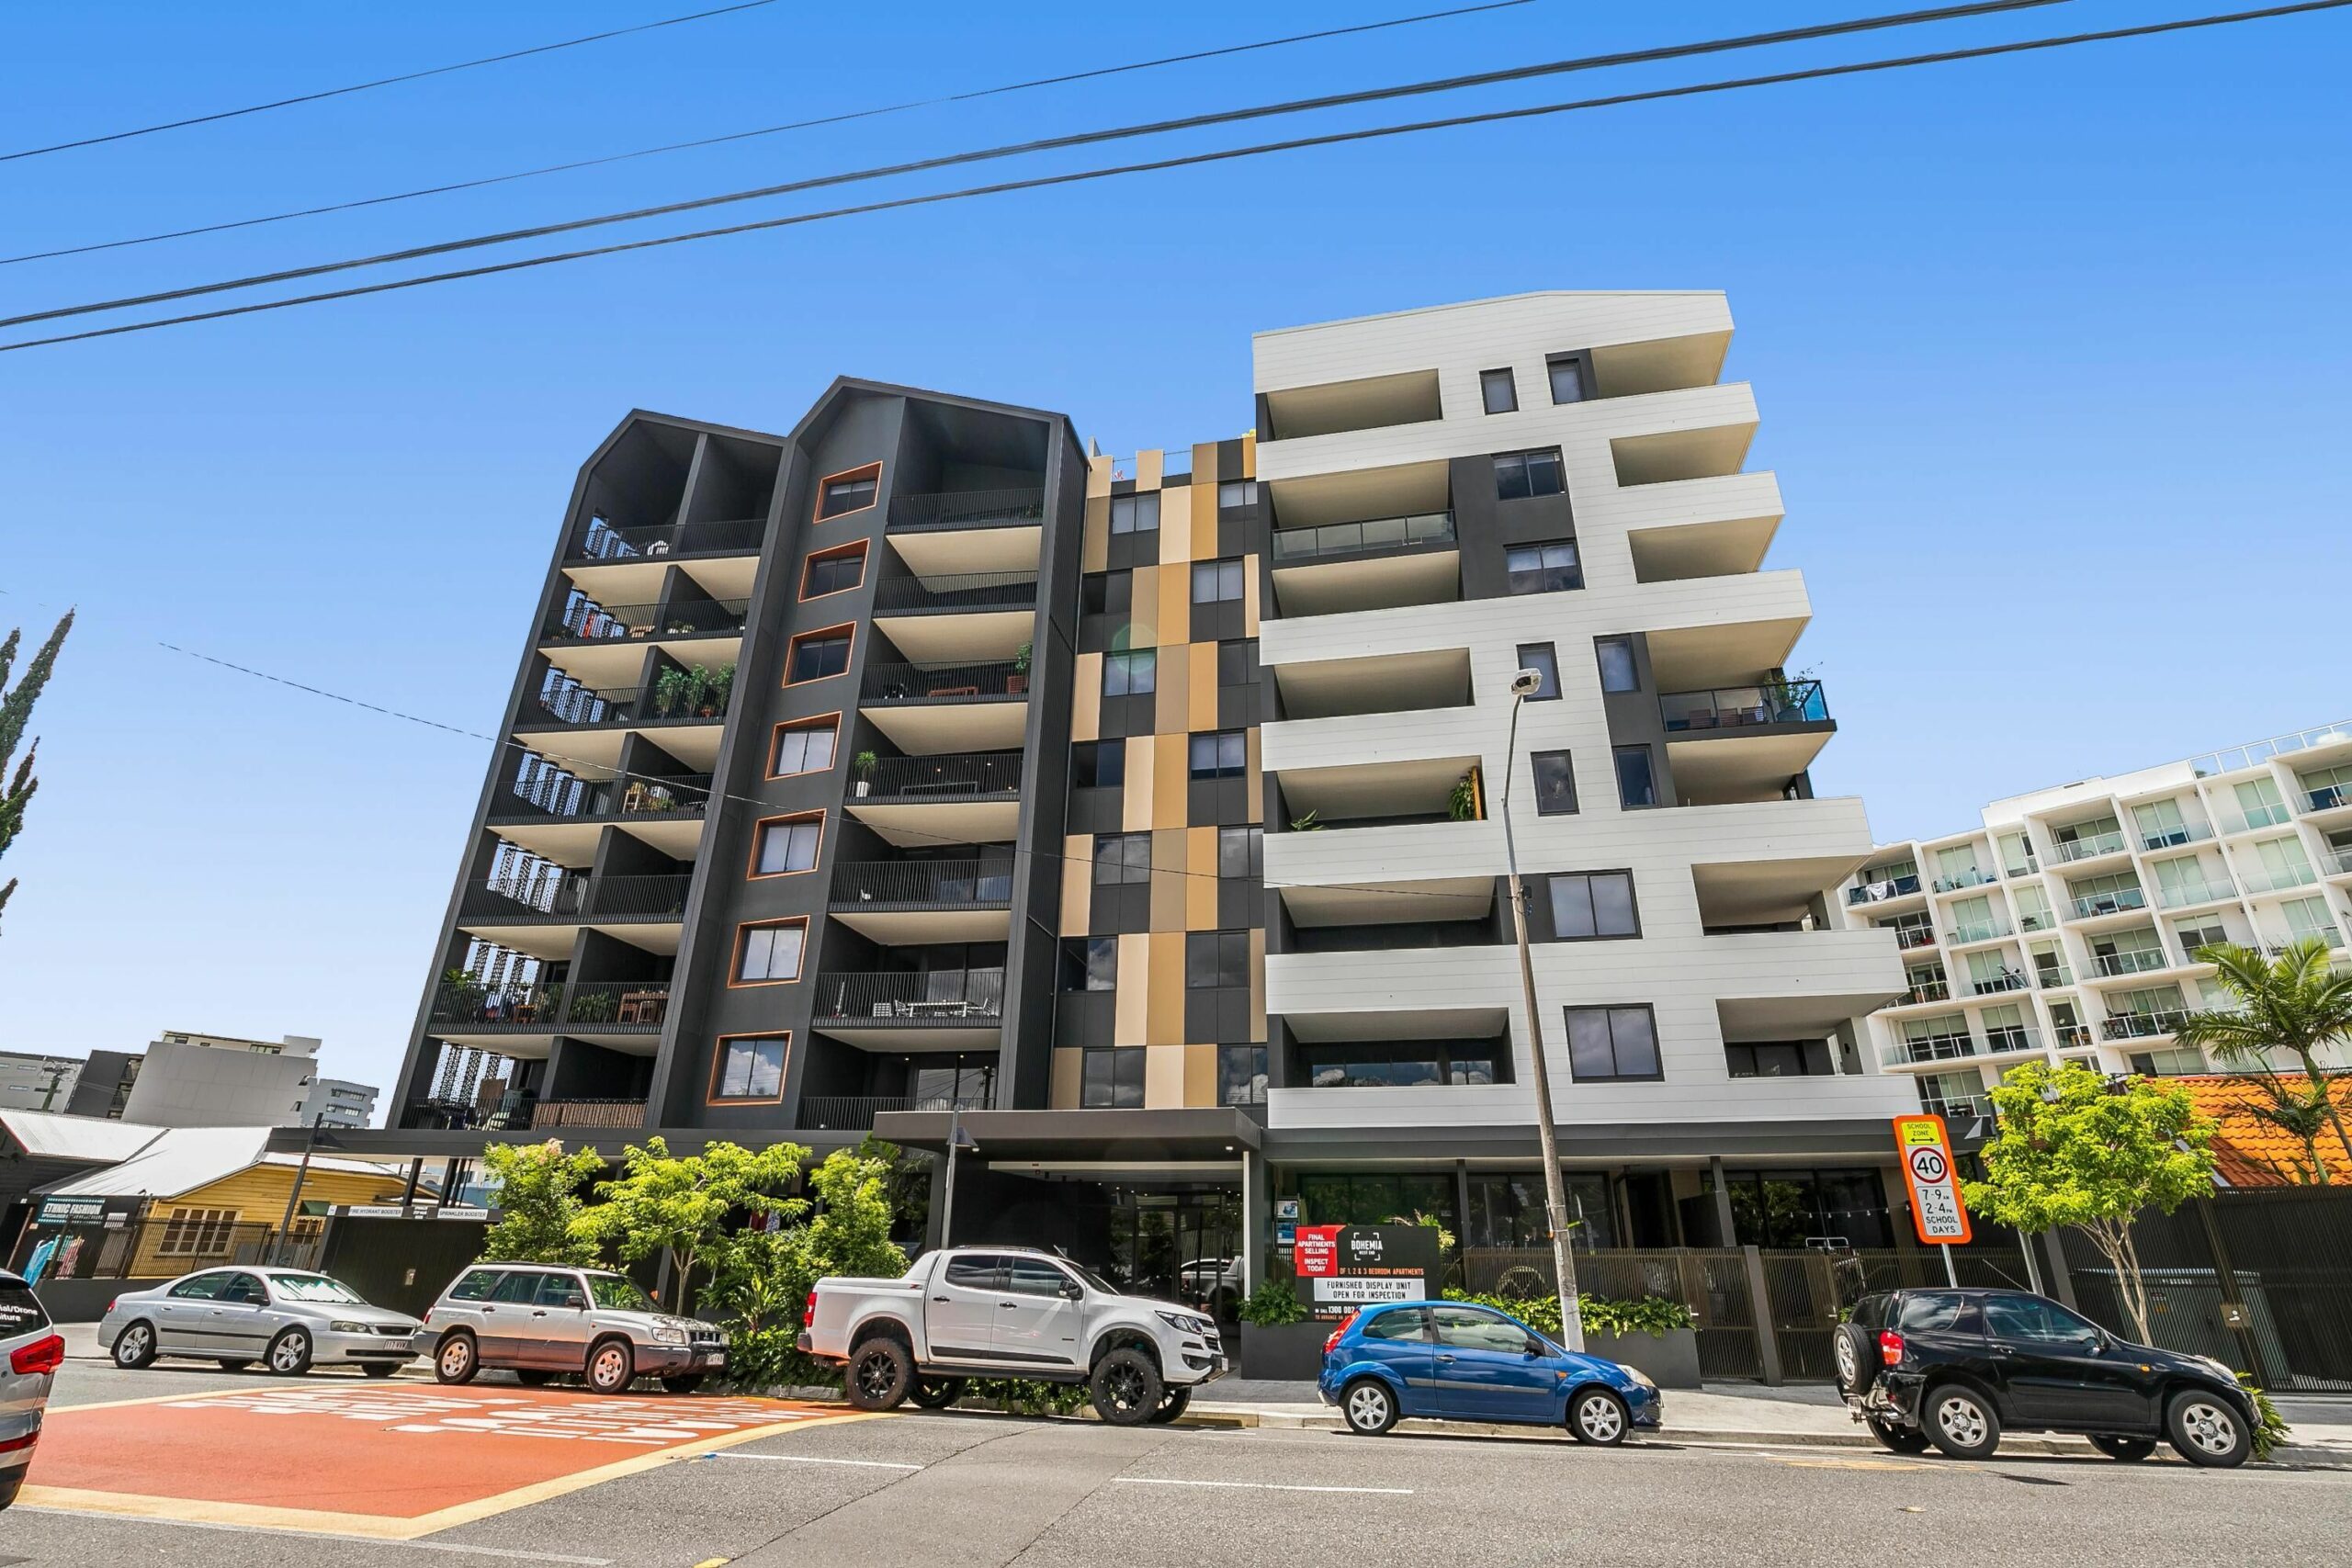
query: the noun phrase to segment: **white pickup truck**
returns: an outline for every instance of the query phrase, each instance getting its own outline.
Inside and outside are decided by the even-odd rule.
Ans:
[[[808,1355],[843,1366],[848,1399],[857,1408],[882,1411],[910,1398],[925,1408],[942,1408],[958,1398],[968,1377],[1014,1378],[1086,1386],[1102,1420],[1123,1426],[1171,1422],[1183,1413],[1193,1389],[1227,1372],[1230,1366],[1214,1320],[1180,1304],[1122,1293],[1081,1266],[1037,1248],[952,1247],[923,1255],[898,1280],[827,1277],[808,1295],[798,1348]]]

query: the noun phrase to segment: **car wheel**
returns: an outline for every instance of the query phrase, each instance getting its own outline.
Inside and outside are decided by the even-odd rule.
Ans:
[[[1360,1435],[1376,1436],[1385,1434],[1395,1425],[1399,1414],[1396,1399],[1386,1385],[1374,1379],[1365,1378],[1350,1384],[1341,1393],[1340,1407],[1349,1429]]]
[[[2154,1439],[2113,1436],[2095,1435],[2087,1438],[2095,1449],[2110,1458],[2126,1462],[2135,1462],[2146,1460],[2154,1453],[2156,1445]]]
[[[2203,1467],[2230,1468],[2243,1464],[2251,1453],[2251,1434],[2240,1414],[2220,1396],[2194,1391],[2177,1395],[2166,1408],[2166,1432],[2175,1450],[2188,1461]]]
[[[1929,1446],[1929,1439],[1919,1431],[1871,1416],[1865,1418],[1865,1425],[1878,1442],[1893,1453],[1915,1455],[1925,1452]]]
[[[541,1369],[517,1369],[514,1373],[517,1382],[523,1386],[535,1388],[548,1386],[556,1375],[552,1371]]]
[[[669,1393],[678,1395],[691,1394],[702,1386],[706,1375],[699,1373],[676,1374],[660,1378],[662,1387]]]
[[[935,1410],[949,1407],[964,1395],[967,1382],[961,1378],[925,1378],[916,1382],[910,1395],[911,1402],[921,1408]]]
[[[224,1372],[241,1372],[249,1368],[254,1364],[251,1359],[220,1359],[218,1364]]]
[[[894,1408],[906,1398],[913,1380],[913,1366],[910,1352],[903,1341],[891,1337],[876,1337],[862,1343],[852,1354],[845,1374],[845,1389],[850,1404],[861,1410],[878,1411]]]
[[[437,1382],[447,1385],[470,1383],[480,1370],[478,1348],[470,1334],[456,1333],[444,1339],[435,1354],[435,1372]]]
[[[1174,1423],[1183,1415],[1188,1406],[1193,1390],[1189,1387],[1170,1387],[1164,1390],[1159,1403],[1149,1417],[1150,1424],[1167,1425]]]
[[[1090,1389],[1096,1414],[1109,1425],[1130,1427],[1147,1424],[1160,1404],[1164,1391],[1157,1365],[1142,1351],[1127,1346],[1111,1350],[1095,1366],[1090,1377]]]
[[[1571,1400],[1567,1422],[1570,1433],[1577,1441],[1602,1446],[1614,1446],[1623,1441],[1631,1427],[1630,1416],[1623,1400],[1606,1389],[1590,1388],[1578,1392]]]
[[[604,1394],[619,1394],[625,1393],[635,1377],[633,1347],[625,1338],[607,1338],[592,1347],[587,1362],[586,1380],[590,1391]]]
[[[142,1320],[127,1325],[118,1337],[113,1348],[113,1359],[118,1366],[129,1370],[142,1369],[153,1363],[157,1354],[155,1336],[151,1325]]]
[[[1840,1324],[1833,1339],[1836,1384],[1842,1395],[1854,1396],[1864,1394],[1875,1384],[1883,1364],[1874,1335],[1856,1324]]]
[[[379,1380],[390,1378],[398,1370],[399,1363],[386,1361],[369,1361],[361,1363],[362,1373],[368,1379]]]
[[[312,1340],[308,1331],[298,1327],[288,1327],[271,1341],[266,1353],[266,1367],[271,1373],[283,1376],[299,1376],[306,1374],[311,1368],[312,1358]]]
[[[1924,1427],[1930,1441],[1941,1452],[1955,1459],[1976,1460],[1990,1457],[1997,1448],[2001,1426],[1988,1401],[1970,1389],[1955,1384],[1947,1384],[1930,1391],[1924,1400]]]
[[[0,1511],[8,1508],[15,1502],[29,1466],[17,1466],[0,1476]]]

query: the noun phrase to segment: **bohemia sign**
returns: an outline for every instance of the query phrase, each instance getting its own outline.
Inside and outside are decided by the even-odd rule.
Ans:
[[[1364,1226],[1299,1226],[1295,1235],[1295,1271],[1300,1300],[1316,1317],[1338,1318],[1364,1304],[1429,1299],[1440,1267],[1438,1232],[1428,1227],[1410,1225]]]
[[[1893,1124],[1918,1237],[1926,1245],[1966,1245],[1972,1238],[1972,1226],[1958,1187],[1958,1179],[1944,1121],[1939,1114],[1896,1116]]]

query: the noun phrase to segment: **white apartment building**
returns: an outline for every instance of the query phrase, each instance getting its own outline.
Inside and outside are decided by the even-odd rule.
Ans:
[[[2352,922],[2352,724],[2345,722],[2111,777],[2086,779],[1997,801],[1984,808],[1980,826],[1946,837],[1881,846],[1839,893],[1838,907],[1849,928],[1893,929],[1905,968],[1905,994],[1871,1017],[1871,1049],[1885,1071],[1915,1077],[1921,1103],[1951,1115],[1988,1110],[1982,1089],[2022,1059],[2077,1059],[2109,1072],[2197,1073],[2216,1066],[2173,1038],[2183,1012],[2228,1003],[2197,951],[2219,942],[2270,949],[2316,935],[2342,954]]]
[[[316,1125],[349,1129],[364,1129],[373,1125],[379,1089],[375,1086],[322,1077],[313,1079],[297,1114],[297,1122],[303,1126]]]
[[[1831,918],[1826,900],[1871,852],[1861,802],[1814,796],[1807,770],[1836,728],[1819,682],[1790,671],[1812,610],[1799,572],[1764,568],[1783,513],[1775,476],[1742,469],[1758,416],[1749,387],[1718,382],[1733,324],[1724,295],[1696,292],[1538,293],[1256,334],[1257,477],[1272,514],[1259,652],[1276,697],[1261,738],[1270,918],[1264,986],[1271,1061],[1266,1132],[1307,1192],[1324,1177],[1460,1165],[1470,1178],[1473,1245],[1522,1245],[1541,1229],[1504,1223],[1478,1174],[1526,1168],[1536,1148],[1527,1066],[1540,1040],[1579,1201],[1604,1247],[1733,1239],[1733,1196],[1768,1173],[1817,1194],[1818,1230],[1885,1246],[1890,1202],[1871,1193],[1893,1157],[1888,1117],[1914,1109],[1912,1092],[1859,1047],[1858,1021],[1904,987],[1901,960],[1883,935]],[[1529,897],[1538,1018],[1526,1018],[1503,879],[1505,792]],[[1509,747],[1514,671],[1544,672]]]
[[[290,1035],[273,1041],[165,1031],[148,1046],[119,1114],[121,1120],[155,1126],[276,1126],[295,1124],[315,1077],[320,1038]]]

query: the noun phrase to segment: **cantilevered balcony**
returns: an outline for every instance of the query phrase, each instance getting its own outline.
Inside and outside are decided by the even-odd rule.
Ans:
[[[2070,902],[2072,919],[2078,921],[2098,919],[2145,909],[2149,905],[2145,890],[2137,886],[2126,886],[2073,897]]]
[[[2177,962],[2159,946],[2091,953],[2086,960],[2086,973],[2100,978],[2124,978],[2175,967]]]
[[[970,663],[936,663],[897,660],[869,662],[865,670],[859,708],[892,743],[910,753],[989,750],[1020,747],[1025,735],[1030,677],[1026,660],[1010,659]]]
[[[675,953],[690,878],[684,874],[587,876],[568,874],[489,880],[466,884],[459,896],[458,926],[465,932],[548,961],[567,957],[579,930],[594,929],[651,953]]]
[[[1922,879],[1917,874],[1873,879],[1865,872],[1863,881],[1847,890],[1846,901],[1849,907],[1904,899],[1917,896],[1923,891]]]
[[[2101,1038],[2108,1041],[2148,1039],[2168,1037],[2174,1033],[2188,1016],[2185,1010],[2170,1010],[2160,1011],[2129,1011],[2111,1014],[2100,1021],[2099,1031]]]
[[[1907,1037],[1889,1043],[1882,1053],[1882,1065],[1891,1068],[1905,1068],[1918,1065],[1962,1059],[1977,1055],[1976,1043],[1967,1032],[1962,1032]]]
[[[539,689],[525,701],[514,726],[518,735],[570,730],[560,747],[568,763],[617,769],[624,738],[629,730],[654,732],[663,750],[686,767],[708,773],[715,765],[726,714],[732,699],[733,666],[709,670],[672,667],[656,684],[640,687],[592,687],[565,677],[560,671],[549,671]]]
[[[994,1094],[981,1092],[967,1094],[823,1096],[804,1096],[798,1100],[797,1126],[801,1131],[856,1132],[872,1130],[876,1116],[884,1112],[970,1111],[994,1109]]]
[[[2131,847],[2120,828],[2109,828],[2053,843],[2053,855],[2057,863],[2070,864],[2122,854]]]
[[[1021,648],[1033,639],[1039,584],[1034,570],[892,576],[876,585],[874,624],[906,660],[932,665],[951,665],[1015,660]]]
[[[926,578],[1038,570],[1046,496],[1040,486],[895,495],[889,504],[887,536],[890,548],[914,571]]]
[[[565,553],[566,562],[616,563],[701,556],[755,553],[761,548],[765,530],[765,518],[754,517],[702,522],[616,526],[593,517],[574,536]]]
[[[1276,530],[1271,536],[1274,593],[1279,613],[1288,617],[1447,602],[1460,598],[1459,555],[1452,512],[1433,512]]]
[[[454,1043],[516,1047],[518,1041],[562,1035],[624,1049],[645,1050],[659,1034],[667,1015],[672,982],[667,979],[539,984],[494,987],[474,983],[438,985],[428,1012],[427,1030],[433,1036]]]
[[[1804,680],[1662,694],[1658,701],[1668,739],[1668,763],[1677,792],[1685,805],[1725,804],[1768,798],[1781,794],[1792,779],[1806,771],[1835,731],[1819,681]]]
[[[2318,872],[2306,862],[2298,861],[2274,867],[2261,864],[2242,864],[2237,878],[2246,894],[2258,894],[2287,891],[2312,885],[2318,880]]]
[[[816,976],[812,997],[812,1023],[820,1032],[861,1048],[891,1051],[966,1050],[974,1048],[976,1032],[999,1031],[1002,1021],[1002,976],[998,973],[953,971],[943,974],[906,973],[821,973]]]
[[[593,857],[604,827],[618,823],[632,836],[676,860],[691,860],[699,842],[713,780],[709,774],[684,774],[662,779],[588,780],[548,762],[526,776],[510,774],[497,788],[489,809],[489,820],[502,837],[542,857],[569,865],[586,864]]]
[[[833,918],[872,940],[888,945],[1004,941],[1009,931],[1012,870],[1010,859],[922,859],[896,861],[847,861],[835,865],[829,907]]]
[[[1023,752],[1008,751],[933,754],[877,759],[871,770],[858,769],[858,784],[864,787],[844,804],[849,813],[891,842],[909,846],[1011,841],[1016,832],[1023,773]]]

